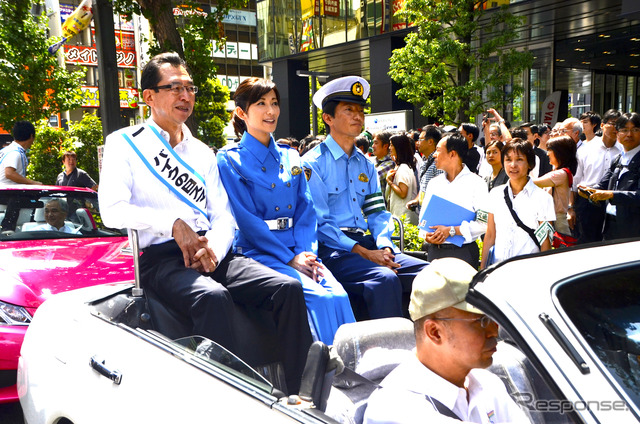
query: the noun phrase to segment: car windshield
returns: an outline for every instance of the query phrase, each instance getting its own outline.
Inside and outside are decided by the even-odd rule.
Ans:
[[[266,392],[271,393],[273,386],[268,381],[235,355],[220,345],[208,339],[198,336],[193,336],[174,340],[173,343],[183,347],[188,351],[205,360],[216,367],[221,369],[234,375],[248,383]]]
[[[631,401],[640,407],[640,266],[606,271],[566,283],[557,288],[557,296],[561,306],[612,377],[625,392]]]
[[[55,239],[64,238],[124,236],[125,232],[105,227],[99,213],[97,193],[88,191],[42,190],[0,190],[0,241],[13,240]]]

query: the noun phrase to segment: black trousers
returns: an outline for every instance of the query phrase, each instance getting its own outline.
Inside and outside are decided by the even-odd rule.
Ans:
[[[243,335],[233,333],[232,312],[234,302],[270,311],[274,318],[288,392],[297,394],[309,347],[312,343],[302,286],[298,280],[277,272],[249,258],[239,255],[228,253],[213,273],[204,275],[192,269],[185,267],[181,251],[174,240],[145,248],[140,259],[141,285],[150,285],[160,298],[178,312],[190,318],[193,323],[193,334],[206,337],[222,345],[230,351],[235,352],[236,338]]]
[[[587,243],[600,241],[603,239],[603,235],[602,231],[606,213],[605,212],[604,202],[595,205],[580,196],[575,196],[574,206],[576,214],[578,229],[578,243]]]
[[[444,244],[440,245],[432,244],[427,244],[427,253],[428,261],[430,262],[436,259],[448,257],[452,257],[460,259],[470,264],[474,269],[478,269],[480,264],[479,261],[479,249],[477,244],[475,241],[470,243],[464,244],[460,247],[450,244]]]

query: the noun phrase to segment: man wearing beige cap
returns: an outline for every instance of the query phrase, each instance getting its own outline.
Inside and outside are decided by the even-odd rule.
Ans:
[[[529,423],[527,416],[509,396],[504,385],[500,379],[485,369],[492,364],[492,356],[496,351],[498,327],[494,321],[464,300],[470,283],[476,271],[464,261],[454,258],[442,258],[434,261],[418,275],[414,281],[409,311],[414,323],[416,342],[415,356],[402,363],[383,380],[379,389],[370,396],[364,418],[365,423],[451,423],[461,421],[479,423]]]

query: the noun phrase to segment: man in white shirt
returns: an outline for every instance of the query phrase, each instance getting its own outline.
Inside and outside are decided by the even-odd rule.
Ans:
[[[46,224],[43,224],[33,229],[35,231],[56,231],[68,233],[76,233],[75,228],[65,223],[66,218],[68,214],[68,205],[65,199],[52,199],[44,206],[44,213]]]
[[[140,258],[141,280],[143,286],[149,286],[176,311],[192,320],[194,333],[215,341],[232,351],[236,350],[236,339],[243,336],[232,331],[232,310],[234,302],[267,310],[272,313],[276,327],[288,392],[297,393],[311,339],[302,287],[297,280],[283,275],[244,256],[230,253],[236,226],[229,204],[227,194],[220,180],[215,156],[209,147],[194,137],[184,123],[192,113],[197,90],[183,60],[175,53],[163,53],[151,59],[142,72],[141,85],[144,101],[151,109],[151,118],[144,124],[122,129],[108,136],[105,147],[99,195],[101,215],[106,225],[116,228],[137,229],[143,253]]]
[[[454,258],[436,259],[415,278],[409,311],[414,324],[416,343],[415,356],[397,366],[381,383],[379,389],[370,396],[364,417],[364,424],[455,423],[460,421],[478,423],[530,423],[526,415],[509,396],[501,379],[484,369],[491,365],[497,344],[498,326],[493,320],[465,301],[470,282],[477,271],[462,261]]]
[[[25,152],[31,147],[35,139],[35,129],[32,123],[25,121],[19,121],[14,124],[12,132],[14,140],[11,144],[5,147],[0,150],[0,187],[5,186],[19,184],[42,184],[41,182],[29,179],[26,175],[28,160]]]
[[[454,225],[440,225],[444,223],[427,223],[431,232],[426,232],[425,237],[429,261],[444,257],[455,257],[465,261],[477,269],[479,265],[479,250],[476,241],[486,230],[486,216],[482,212],[478,213],[485,204],[488,193],[487,183],[476,174],[472,173],[462,161],[468,150],[467,140],[461,134],[454,134],[440,140],[436,149],[435,159],[436,167],[445,173],[432,179],[428,184],[423,203],[422,209],[426,210],[433,195],[437,196],[475,213],[477,218],[467,221],[463,221]],[[456,235],[464,237],[464,242],[460,248],[449,239]]]
[[[610,109],[604,114],[601,125],[602,137],[595,137],[577,152],[577,171],[573,179],[572,196],[573,200],[569,212],[569,223],[575,227],[577,223],[578,243],[588,243],[602,240],[602,232],[605,216],[604,204],[590,202],[586,199],[577,195],[578,185],[590,187],[597,185],[610,167],[615,157],[623,151],[622,145],[617,141],[617,132],[615,126],[617,120],[622,115],[618,110]]]

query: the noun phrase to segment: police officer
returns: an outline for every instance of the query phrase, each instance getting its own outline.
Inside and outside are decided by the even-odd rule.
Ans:
[[[361,77],[349,76],[334,80],[324,85],[313,97],[314,104],[323,110],[322,118],[330,132],[325,141],[303,157],[304,164],[312,170],[309,182],[318,220],[319,255],[323,262],[351,295],[364,301],[366,311],[355,311],[358,318],[378,318],[403,315],[402,292],[410,293],[414,277],[427,263],[399,252],[391,240],[394,225],[391,214],[386,210],[375,166],[355,147],[355,138],[361,133],[364,120],[364,105],[369,93],[369,83]]]
[[[280,111],[278,90],[273,82],[257,78],[248,78],[240,84],[234,96],[236,106],[233,122],[236,133],[241,139],[237,145],[220,151],[217,156],[221,178],[229,196],[230,204],[238,226],[234,243],[236,252],[252,258],[277,271],[297,279],[301,282],[309,315],[311,329],[318,339],[329,345],[333,343],[334,334],[341,324],[355,321],[347,293],[317,258],[317,222],[307,182],[297,150],[276,144],[271,134],[275,130]]]

